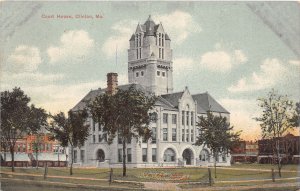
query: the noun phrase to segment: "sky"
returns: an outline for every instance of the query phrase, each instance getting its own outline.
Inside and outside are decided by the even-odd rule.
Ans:
[[[260,125],[252,118],[260,116],[261,112],[256,99],[264,96],[273,88],[296,102],[300,96],[300,58],[281,37],[286,34],[277,34],[244,2],[7,2],[3,1],[1,5],[0,21],[1,25],[0,56],[1,91],[11,90],[15,87],[21,87],[30,98],[32,103],[52,113],[56,113],[60,111],[66,112],[74,106],[92,89],[106,88],[106,73],[116,71],[119,75],[119,84],[127,84],[127,50],[129,46],[129,39],[134,32],[138,23],[144,23],[150,14],[157,25],[160,21],[171,39],[171,46],[173,50],[173,80],[174,92],[181,91],[187,86],[192,94],[208,92],[231,113],[231,123],[236,131],[243,130],[241,137],[248,140],[260,138]],[[282,15],[286,14],[299,20],[291,23],[291,27],[299,29],[300,12],[297,2],[283,2],[282,5],[289,5],[290,9],[283,9]],[[72,16],[72,18],[57,18],[57,15],[66,16]]]

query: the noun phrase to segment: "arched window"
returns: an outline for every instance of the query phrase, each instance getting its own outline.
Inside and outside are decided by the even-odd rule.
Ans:
[[[168,148],[164,153],[164,162],[175,162],[175,159],[176,155],[174,150],[170,148]]]
[[[199,159],[202,161],[209,161],[209,152],[205,149],[204,149],[200,152]]]

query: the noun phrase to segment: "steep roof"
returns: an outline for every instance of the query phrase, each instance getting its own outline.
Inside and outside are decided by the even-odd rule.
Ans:
[[[163,97],[165,99],[175,107],[178,108],[178,101],[182,96],[184,92],[182,92],[184,91],[180,92],[168,94],[161,95],[161,97]]]
[[[71,109],[72,111],[76,111],[81,110],[86,108],[87,104],[88,101],[92,101],[98,96],[105,93],[106,92],[106,88],[104,89],[100,89],[100,88],[96,90],[91,90],[84,98]],[[124,90],[128,90],[131,87],[136,88],[134,89],[140,90],[146,93],[147,96],[147,92],[148,93],[142,85],[138,84],[124,84],[126,85],[122,85],[118,86],[118,89]]]
[[[193,98],[196,102],[197,100],[197,107],[198,113],[205,113],[210,110],[210,111],[214,112],[227,113],[229,114],[229,112],[216,101],[210,94],[206,93],[204,93],[200,94],[192,95]]]

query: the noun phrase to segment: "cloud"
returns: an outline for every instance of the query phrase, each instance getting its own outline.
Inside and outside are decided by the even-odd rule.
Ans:
[[[277,82],[281,81],[287,73],[287,70],[283,65],[280,60],[276,59],[268,59],[264,60],[260,67],[260,71],[258,73],[254,72],[252,73],[251,77],[246,78],[246,77],[241,78],[236,84],[229,87],[228,90],[231,92],[242,92],[259,90],[267,88],[274,86]]]
[[[246,140],[250,140],[259,139],[261,136],[261,129],[258,122],[255,121],[254,118],[259,116],[259,112],[260,112],[255,99],[240,99],[224,98],[219,100],[221,105],[222,105],[231,113],[230,116],[230,121],[232,126],[233,124],[235,132],[236,131],[238,131],[242,130],[241,138]]]
[[[18,46],[17,46],[12,54],[8,56],[7,61],[3,66],[5,71],[16,73],[19,72],[32,72],[37,70],[39,65],[42,61],[40,54],[40,50],[37,47],[24,45],[20,45]]]
[[[228,51],[229,50],[225,50],[220,43],[215,44],[215,49],[214,51],[210,51],[203,54],[200,59],[200,66],[201,66],[211,71],[218,72],[226,72],[230,71],[233,66],[243,64],[248,61],[248,59],[242,50],[237,49]]]
[[[289,64],[296,66],[300,66],[300,60],[289,60]]]
[[[81,59],[88,55],[91,49],[94,45],[94,40],[90,38],[89,33],[83,30],[72,30],[70,31],[65,31],[61,37],[60,40],[60,45],[58,46],[51,46],[47,49],[47,53],[52,64],[56,63],[60,61],[64,61],[68,60],[68,63],[74,63],[69,59]]]
[[[123,20],[116,23],[112,26],[113,33],[117,33],[107,38],[102,47],[102,50],[108,58],[109,57],[115,56],[116,52],[116,47],[118,50],[118,54],[126,52],[129,46],[129,40],[131,36],[135,31],[138,21],[132,20]]]
[[[175,11],[169,14],[155,15],[153,15],[153,20],[158,24],[157,22],[162,22],[162,24],[166,33],[170,36],[171,40],[176,44],[180,44],[185,40],[192,34],[201,32],[202,30],[199,24],[193,18],[189,13],[178,10]]]

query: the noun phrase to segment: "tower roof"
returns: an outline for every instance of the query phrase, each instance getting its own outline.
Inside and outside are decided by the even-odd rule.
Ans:
[[[145,33],[146,36],[153,36],[155,33],[156,32],[155,27],[156,25],[154,21],[152,19],[150,14],[146,22],[144,23],[145,29],[146,30]]]

